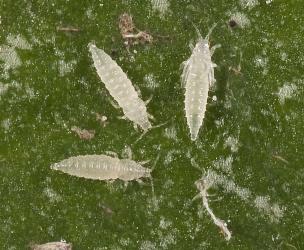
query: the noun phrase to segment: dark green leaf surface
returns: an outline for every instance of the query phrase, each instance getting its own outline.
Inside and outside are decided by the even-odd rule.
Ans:
[[[26,249],[29,244],[65,240],[73,244],[73,249],[264,249],[304,249],[303,230],[304,203],[303,194],[304,132],[303,107],[304,37],[303,20],[304,6],[302,1],[258,0],[206,0],[170,1],[169,8],[162,16],[154,10],[150,1],[135,0],[91,1],[51,1],[1,0],[0,5],[0,193],[0,249]],[[210,38],[210,45],[221,44],[212,58],[218,66],[215,70],[216,85],[210,90],[206,116],[197,141],[191,142],[184,112],[184,90],[180,82],[180,64],[190,56],[189,43],[195,43],[197,36],[194,23],[205,37],[213,23],[218,23]],[[155,200],[148,179],[145,186],[131,181],[126,189],[123,182],[107,183],[69,176],[50,169],[50,165],[71,156],[83,154],[103,154],[107,151],[115,151],[122,157],[127,148],[131,148],[136,161],[152,160],[147,165],[151,168],[159,153],[160,157],[153,173]],[[96,74],[87,46],[91,41],[111,55],[140,90],[144,100],[154,95],[147,109],[155,118],[155,125],[167,122],[164,126],[150,131],[135,144],[141,133],[134,129],[131,121],[119,119],[123,112],[111,105],[112,98]],[[128,53],[118,29],[118,16],[125,12],[132,14],[136,26],[156,36],[169,36],[169,39],[157,38],[153,44],[133,45]],[[207,173],[217,182],[210,190],[209,205],[217,216],[227,222],[233,238],[227,243],[204,209],[200,200],[192,201],[197,192],[194,182]],[[93,140],[80,140],[69,128],[73,126],[97,131]],[[108,124],[103,128],[95,118],[96,112],[108,117]],[[56,27],[77,27],[79,32],[58,32]],[[235,28],[228,27],[231,20],[236,22]],[[234,71],[239,65],[241,69],[239,74]],[[201,173],[194,165],[203,169]]]

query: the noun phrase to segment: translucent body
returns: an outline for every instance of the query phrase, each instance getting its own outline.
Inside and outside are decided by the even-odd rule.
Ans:
[[[143,167],[139,164],[132,160],[128,159],[121,159],[115,158],[105,155],[81,155],[77,156],[71,157],[60,162],[56,163],[51,166],[52,169],[61,171],[68,174],[79,177],[82,177],[90,179],[103,180],[109,180],[120,179],[126,181],[134,180],[146,177],[147,178],[151,178],[151,169]]]
[[[211,54],[208,43],[208,40],[204,39],[199,39],[194,49],[193,49],[191,57],[184,63],[184,67],[182,77],[182,81],[186,89],[185,94],[185,108],[187,123],[190,130],[191,140],[195,141],[196,140],[205,115],[208,97],[209,88],[211,84],[215,81],[214,76],[214,69],[215,64],[212,63],[211,58]]]
[[[148,119],[148,115],[146,107],[144,102],[139,98],[138,94],[135,89],[131,82],[118,64],[107,54],[101,49],[97,48],[94,44],[90,43],[89,46],[89,50],[91,53],[94,65],[100,78],[105,85],[111,95],[123,110],[125,117],[132,121],[139,126],[145,131],[152,127]]]
[[[35,245],[31,246],[31,249],[34,250],[72,250],[72,245],[65,242],[49,242],[51,243],[47,243],[40,245]]]

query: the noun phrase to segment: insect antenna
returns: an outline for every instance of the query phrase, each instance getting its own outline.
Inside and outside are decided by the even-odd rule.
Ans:
[[[208,34],[207,34],[205,39],[208,40],[209,40],[209,38],[214,29],[217,25],[219,23],[215,23],[210,29],[208,32]]]
[[[193,26],[196,31],[197,34],[199,38],[199,40],[203,39],[203,38],[197,26],[193,23],[192,24]]]
[[[160,157],[160,153],[158,153],[158,154],[151,169],[151,172],[153,172],[158,162]],[[151,181],[151,185],[153,197],[155,197],[154,186],[153,178],[151,174],[151,179],[150,177]]]
[[[149,129],[145,130],[135,141],[133,144],[133,145],[135,144],[143,138],[147,133],[153,129],[161,127],[167,124],[169,121],[167,121],[165,122],[155,126],[153,126]]]

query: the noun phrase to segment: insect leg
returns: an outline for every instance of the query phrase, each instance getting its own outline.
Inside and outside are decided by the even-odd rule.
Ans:
[[[210,55],[212,56],[217,48],[220,48],[222,46],[220,44],[216,44],[218,45],[214,45],[211,49],[210,47]]]
[[[149,104],[153,97],[153,93],[145,102],[146,107],[148,104]]]
[[[119,116],[116,118],[123,120],[127,120],[127,118],[124,114],[123,116]]]
[[[149,113],[147,113],[148,117],[148,119],[155,121],[155,119],[153,115]]]
[[[124,184],[124,193],[126,190],[128,185],[128,181],[125,181]]]
[[[136,139],[134,143],[133,142],[133,146],[135,144],[142,139],[145,134],[151,130],[165,125],[170,121],[166,121],[168,122],[165,122],[161,124],[154,126],[153,126],[149,129],[144,131],[139,137],[140,138]]]
[[[137,85],[133,84],[134,87],[139,97],[142,98],[141,91],[139,87]]]
[[[143,161],[137,162],[141,165],[144,165],[150,162],[152,160],[145,160],[147,161]]]
[[[190,41],[189,46],[189,47],[192,52],[195,46],[193,41]]]
[[[191,202],[193,202],[201,198],[201,194],[199,192],[198,194],[194,196]]]
[[[137,182],[141,185],[145,185],[145,183],[140,179],[136,179]]]
[[[110,151],[105,151],[105,154],[111,156],[115,158],[118,158],[118,154],[116,152]]]
[[[120,106],[115,102],[111,99],[109,101],[112,106],[116,109],[120,109]]]

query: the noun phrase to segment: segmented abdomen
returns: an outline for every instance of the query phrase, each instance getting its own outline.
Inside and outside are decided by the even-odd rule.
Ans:
[[[144,177],[150,177],[150,169],[142,167],[141,165],[132,160],[126,159],[119,159],[104,155],[81,155],[79,156],[74,156],[56,163],[51,166],[52,169],[61,171],[74,176],[88,178],[88,179],[107,180],[121,179],[126,181],[138,179]]]
[[[135,89],[131,82],[126,75],[115,61],[107,54],[103,50],[99,49],[93,44],[89,44],[89,49],[92,55],[93,61],[98,74],[113,98],[114,98],[122,109],[124,113],[127,118],[140,126],[145,130],[151,127],[148,117],[147,110],[144,102],[139,98],[138,94]]]
[[[189,59],[183,73],[184,75],[185,86],[186,90],[185,95],[185,107],[187,123],[190,130],[191,140],[195,141],[197,138],[199,130],[202,125],[206,110],[209,88],[212,82],[214,81],[213,76],[213,68],[210,54],[203,50],[196,48],[193,51],[193,53]]]
[[[83,155],[71,157],[60,162],[56,163],[51,166],[52,169],[58,170],[71,175],[91,179],[105,180],[112,179],[117,179],[119,174],[120,168],[120,164],[119,159],[114,158],[104,155]]]

